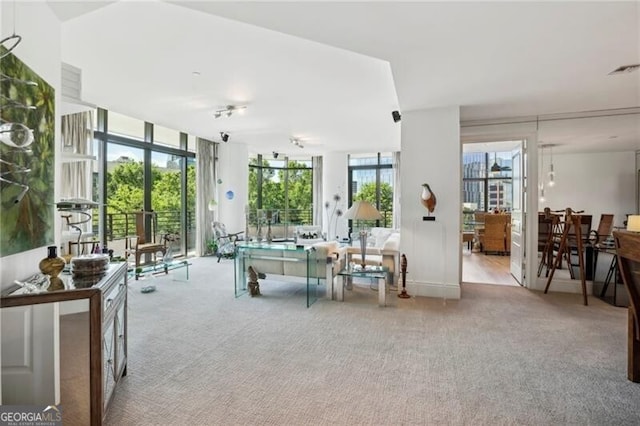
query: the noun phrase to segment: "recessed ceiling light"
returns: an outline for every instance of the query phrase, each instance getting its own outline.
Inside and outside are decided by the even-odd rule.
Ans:
[[[640,64],[630,64],[632,65],[627,65],[621,66],[617,68],[608,74],[608,75],[612,75],[628,73],[638,70],[640,68]]]

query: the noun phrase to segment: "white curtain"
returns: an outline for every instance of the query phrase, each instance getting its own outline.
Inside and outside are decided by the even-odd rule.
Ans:
[[[217,220],[217,205],[218,201],[217,174],[217,166],[218,144],[205,139],[197,138],[196,168],[196,219],[197,223],[196,228],[196,255],[201,256],[207,252],[207,243],[214,238],[212,222]]]
[[[320,156],[314,156],[312,159],[313,186],[312,190],[313,196],[313,225],[322,227],[323,216],[324,211],[323,198],[323,158]]]
[[[72,114],[61,116],[62,139],[63,151],[68,154],[75,155],[80,160],[92,155],[93,129],[93,111]],[[92,200],[91,185],[91,170],[87,161],[66,161],[62,163],[61,176],[62,183],[60,193],[60,197],[65,198],[80,198]]]
[[[400,198],[401,188],[401,152],[393,152],[394,183],[393,200],[393,213],[392,228],[396,229],[400,229],[401,223],[401,202]]]
[[[61,116],[61,137],[64,161],[61,166],[61,182],[59,195],[61,199],[79,198],[93,201],[92,186],[92,161],[86,161],[92,158],[93,135],[93,111],[89,111]],[[71,247],[67,248],[66,240],[75,240],[81,238],[93,237],[91,220],[86,221],[86,216],[79,213],[68,213],[64,214],[66,222],[62,223],[62,236],[64,248],[60,254],[71,254]],[[70,228],[69,223],[76,223],[75,228]],[[79,227],[81,233],[76,233]]]

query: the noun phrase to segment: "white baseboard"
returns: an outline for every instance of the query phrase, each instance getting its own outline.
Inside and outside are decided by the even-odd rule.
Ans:
[[[455,299],[460,299],[461,295],[460,286],[459,284],[435,283],[412,281],[407,280],[407,292],[412,296],[432,297],[436,298]]]

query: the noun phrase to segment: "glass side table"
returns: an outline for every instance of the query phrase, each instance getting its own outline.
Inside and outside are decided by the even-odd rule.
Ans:
[[[376,279],[378,282],[378,303],[380,307],[386,306],[386,295],[388,287],[387,279],[389,274],[389,268],[384,266],[380,266],[366,265],[364,268],[360,265],[349,265],[346,269],[340,271],[338,275],[342,277],[342,281],[341,285],[338,285],[336,291],[336,300],[340,301],[344,301],[344,287],[355,277],[361,278]]]

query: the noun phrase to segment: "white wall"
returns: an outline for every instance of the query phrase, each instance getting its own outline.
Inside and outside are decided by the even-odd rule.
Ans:
[[[635,204],[636,200],[635,189],[635,152],[616,152],[614,153],[592,153],[553,155],[556,186],[545,188],[545,203],[538,203],[538,211],[542,211],[545,207],[549,207],[553,210],[560,210],[569,207],[575,210],[584,210],[586,214],[592,214],[592,229],[596,229],[601,213],[614,213],[614,226],[622,226],[627,214],[635,214]],[[549,157],[545,154],[544,165],[546,173],[549,168]]]
[[[1,20],[2,24],[0,29],[2,38],[11,35],[14,30],[14,23],[13,18],[15,5],[15,33],[22,36],[22,42],[12,51],[15,55],[37,73],[55,89],[56,103],[56,131],[55,135],[56,159],[55,181],[59,183],[60,175],[60,160],[58,155],[60,146],[60,117],[57,110],[60,103],[61,53],[61,27],[59,21],[45,2],[0,2]],[[25,252],[0,258],[0,290],[11,286],[14,280],[26,278],[35,273],[39,272],[38,262],[47,255],[47,248],[43,247]],[[56,221],[56,242],[60,237],[60,215],[54,214]],[[59,198],[57,189],[54,198]],[[50,209],[55,210],[55,206],[51,205]]]
[[[335,215],[332,223],[331,230],[328,229],[328,221],[334,208],[335,202],[333,198],[335,194],[340,195],[341,199],[337,204],[337,208],[344,213],[348,207],[347,203],[348,191],[347,179],[348,175],[348,153],[344,152],[331,152],[323,156],[323,225],[323,232],[327,232],[327,238],[332,239],[338,236],[342,238],[348,237],[348,221],[342,216],[337,219],[337,225],[333,225],[336,223]],[[329,202],[329,217],[324,206],[325,202]]]
[[[412,295],[453,298],[460,298],[460,275],[459,271],[460,253],[460,198],[461,184],[459,107],[454,107],[404,112],[402,118],[401,154],[402,158],[401,191],[401,252],[406,254],[408,265],[407,284],[408,292]],[[423,221],[422,217],[428,213],[421,203],[420,198],[423,183],[429,183],[437,198],[437,204],[434,214],[436,221]]]
[[[233,143],[223,143],[219,145],[218,157],[219,177],[222,181],[218,186],[218,220],[225,224],[227,231],[230,233],[240,232],[245,230],[245,208],[248,204],[248,149],[245,144]],[[226,195],[227,191],[231,191],[235,194],[232,200],[228,199]]]

